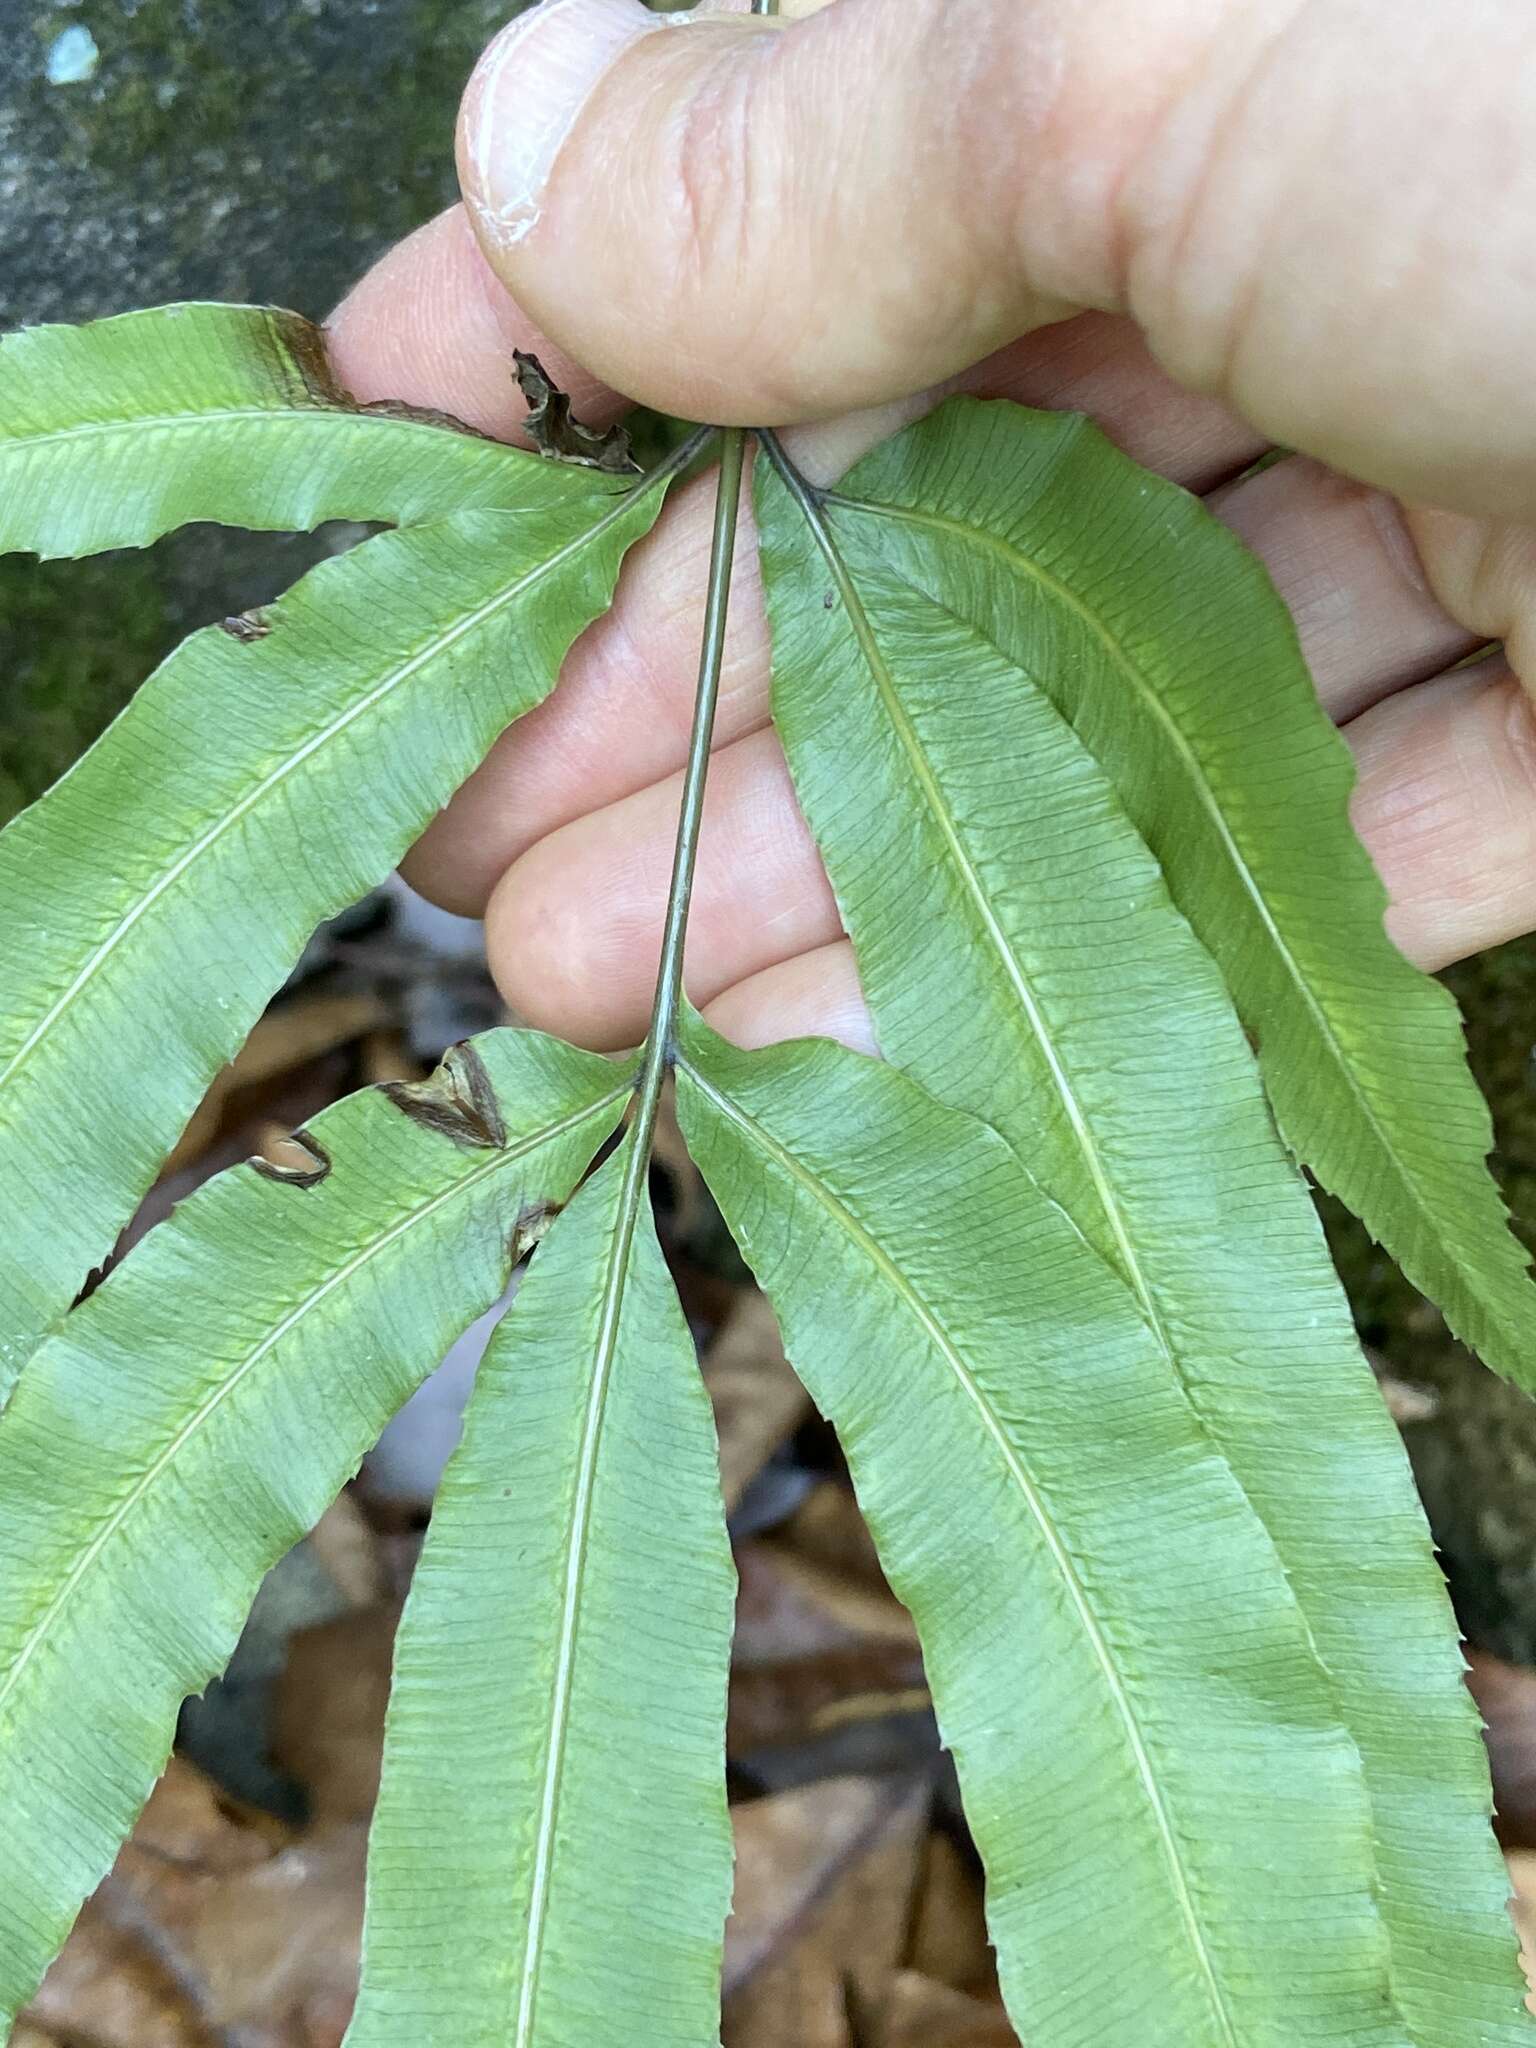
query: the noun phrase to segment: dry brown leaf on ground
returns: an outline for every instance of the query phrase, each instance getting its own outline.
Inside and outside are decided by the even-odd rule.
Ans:
[[[266,1861],[291,1839],[292,1830],[277,1818],[230,1797],[206,1773],[180,1757],[173,1757],[151,1794],[121,1855],[125,1864],[136,1858],[193,1874],[221,1874],[248,1869]]]
[[[774,1537],[764,1539],[783,1588],[854,1641],[880,1642],[910,1648],[916,1645],[916,1631],[910,1615],[883,1583],[873,1583],[807,1555],[787,1541]]]
[[[879,1641],[842,1648],[828,1648],[813,1655],[732,1667],[726,1749],[733,1758],[768,1747],[812,1741],[854,1721],[925,1711],[931,1703],[920,1656],[914,1648]]]
[[[1467,1682],[1483,1719],[1494,1793],[1495,1826],[1502,1842],[1509,1848],[1536,1848],[1536,1672],[1476,1650],[1467,1650]]]
[[[742,1591],[738,1603],[736,1657],[743,1665],[769,1662],[877,1641],[914,1650],[917,1636],[909,1614],[890,1591],[850,1489],[830,1478],[817,1483],[799,1507],[772,1535],[743,1544],[737,1552]]]
[[[359,1826],[332,1826],[300,1833],[229,1800],[194,1766],[174,1758],[110,1875],[93,1896],[26,2018],[66,2040],[86,2039],[96,2048],[225,2048],[230,2030],[239,2030],[241,2048],[339,2048],[353,2001],[362,1908],[365,1831]]]
[[[351,1491],[344,1491],[326,1512],[306,1539],[315,1558],[349,1604],[360,1610],[385,1600],[390,1590],[379,1538]]]
[[[669,1084],[658,1114],[652,1145],[652,1172],[664,1175],[670,1194],[669,1236],[675,1243],[683,1243],[692,1237],[707,1213],[709,1205],[702,1177],[687,1148],[677,1119],[673,1092]]]
[[[393,1646],[400,1607],[382,1604],[297,1632],[290,1642],[287,1664],[275,1691],[272,1742],[273,1759],[305,1789],[314,1821],[366,1820],[372,1812],[378,1792]]]
[[[182,1927],[179,1946],[186,1968],[202,1986],[209,2013],[217,2028],[246,2030],[249,2048],[340,2048],[355,1998],[363,1906],[366,1830],[359,1824],[311,1828],[264,1864],[208,1887],[194,1903]]]
[[[744,1290],[702,1357],[703,1378],[713,1404],[720,1447],[722,1487],[727,1513],[734,1510],[747,1487],[809,1412],[809,1398],[785,1358],[777,1322],[764,1296],[755,1289]]]
[[[928,1836],[915,1906],[907,1961],[916,1973],[958,1990],[989,1997],[996,1995],[995,1959],[987,1933],[981,1868],[973,1852],[964,1853],[947,1833],[937,1829]]]
[[[259,1020],[241,1050],[214,1080],[162,1170],[168,1175],[193,1164],[214,1142],[237,1096],[271,1081],[308,1062],[381,1028],[389,1021],[393,1009],[379,993],[323,994],[316,992],[278,1003]]]
[[[871,2048],[1018,2048],[1018,2039],[1001,2005],[964,1994],[913,1971],[901,1971],[892,1980]]]
[[[412,1054],[404,1033],[397,1029],[379,1029],[366,1034],[359,1049],[359,1072],[362,1085],[374,1086],[386,1083],[415,1083],[425,1079],[428,1070]]]
[[[804,1557],[778,1539],[759,1539],[738,1546],[739,1590],[727,1744],[732,1759],[761,1774],[770,1752],[777,1760],[768,1775],[780,1783],[850,1771],[888,1771],[923,1767],[936,1742],[926,1717],[931,1706],[911,1618],[887,1590]]]
[[[24,2048],[28,2042],[87,2041],[95,2048],[223,2048],[205,2020],[194,1993],[179,1981],[175,1968],[156,1954],[152,1941],[139,1931],[117,1925],[104,1887],[83,1911],[60,1957],[52,1965],[32,2007],[11,2035],[11,2048]],[[30,2022],[46,2022],[49,2032]]]
[[[828,1478],[816,1485],[776,1534],[777,1539],[803,1557],[842,1577],[891,1597],[873,1541],[849,1483]]]
[[[905,1649],[915,1648],[916,1634],[908,1616],[890,1594],[875,1595],[856,1581],[847,1581],[769,1539],[754,1539],[738,1546],[736,1554],[739,1578],[734,1659],[742,1666],[772,1663],[883,1641]]]
[[[849,2048],[849,1981],[862,2001],[879,2006],[889,1979],[903,1961],[930,1801],[927,1783],[905,1779],[844,1778],[827,1780],[737,1807],[733,1813],[737,1844],[736,1892],[726,1947],[724,2048]]]

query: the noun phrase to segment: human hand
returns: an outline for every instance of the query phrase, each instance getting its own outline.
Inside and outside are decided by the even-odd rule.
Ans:
[[[664,28],[634,0],[557,0],[503,32],[472,80],[459,127],[465,200],[388,255],[338,310],[331,333],[339,374],[361,398],[405,397],[511,437],[522,410],[509,371],[511,346],[534,347],[594,421],[618,414],[616,391],[721,423],[820,421],[790,437],[802,465],[830,473],[948,388],[1088,411],[1129,454],[1196,490],[1259,552],[1294,615],[1319,689],[1360,763],[1354,818],[1389,887],[1393,938],[1428,968],[1536,927],[1536,720],[1520,678],[1536,681],[1536,25],[1524,0],[1473,0],[1405,15],[1387,0],[1169,0],[842,0],[803,23],[720,20]],[[510,732],[410,856],[409,878],[452,909],[485,913],[493,969],[513,1006],[532,1022],[601,1048],[637,1041],[649,1007],[695,674],[710,516],[708,481],[681,491],[627,562],[614,608],[577,642],[554,696]],[[768,722],[768,643],[749,518],[745,516],[688,946],[688,991],[724,1033],[750,1044],[811,1032],[872,1044],[850,950]],[[1272,442],[1305,451],[1234,482]],[[1490,639],[1504,654],[1462,670],[1453,665]]]

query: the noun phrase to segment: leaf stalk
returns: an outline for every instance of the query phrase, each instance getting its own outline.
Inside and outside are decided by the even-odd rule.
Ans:
[[[773,467],[815,530],[817,517],[829,494],[811,481],[792,459],[776,432],[760,428],[758,438]]]
[[[648,1159],[663,1083],[675,1059],[677,1018],[689,906],[696,869],[698,837],[720,683],[744,458],[744,429],[723,430],[699,673],[652,1015],[636,1091],[634,1130],[635,1156],[642,1162]]]

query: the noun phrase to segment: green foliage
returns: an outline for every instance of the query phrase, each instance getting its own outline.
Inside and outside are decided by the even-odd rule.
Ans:
[[[1101,481],[1085,499],[1131,520],[1144,502],[1140,475],[1082,422],[960,405],[952,443],[920,428],[867,459],[823,508],[767,469],[758,486],[762,552],[775,645],[774,712],[805,811],[827,860],[884,1051],[940,1097],[991,1121],[1036,1180],[1125,1279],[1168,1369],[1263,1523],[1358,1741],[1380,1829],[1379,1882],[1402,2005],[1433,2042],[1480,2000],[1488,2025],[1508,2006],[1507,1937],[1495,1914],[1460,1930],[1448,1992],[1444,1896],[1493,1899],[1502,1879],[1485,1832],[1486,1766],[1424,1530],[1395,1435],[1353,1335],[1307,1196],[1277,1137],[1256,1066],[1215,964],[1180,914],[1109,778],[1043,686],[1060,663],[1087,693],[1079,648],[1061,649],[1050,612],[1026,613],[1014,588],[1008,635],[997,629],[1007,593],[979,583],[947,535],[845,514],[845,500],[927,504],[935,466],[983,436],[1004,444],[1025,505],[1030,461],[1053,462],[1064,442]],[[1164,609],[1145,602],[1137,618],[1139,658],[1157,673],[1186,675],[1185,635],[1200,623],[1211,574],[1234,550],[1223,528],[1175,491],[1180,530],[1166,542],[1147,518],[1118,541]],[[1481,1101],[1459,1060],[1397,1073],[1403,1102]],[[1059,507],[1048,499],[1029,528],[1013,508],[1014,546],[1058,547]],[[1308,689],[1307,730],[1327,724],[1294,657],[1262,690]],[[1413,1762],[1431,1720],[1442,1765],[1430,1783]],[[1331,833],[1336,864],[1347,867],[1353,846],[1341,803]],[[1340,1571],[1340,1560],[1364,1552],[1369,1576]],[[1373,1215],[1396,1218],[1388,1177]],[[1496,1201],[1480,1157],[1463,1164]],[[829,612],[820,599],[830,577],[844,600]],[[1451,1886],[1444,1860],[1466,1846]]]
[[[731,1846],[721,1769],[734,1581],[720,1505],[713,1423],[685,1323],[647,1218],[627,1231],[644,1162],[632,1135],[559,1220],[482,1365],[462,1446],[439,1497],[398,1640],[382,1799],[373,1827],[364,1997],[350,2035],[353,2047],[494,2048],[537,2041],[565,2048],[690,2048],[712,2037],[719,1997],[720,1937],[731,1891]]]
[[[198,444],[186,485],[151,433],[135,458],[157,501],[132,527],[145,540],[176,519],[211,516],[225,476],[241,520],[260,502],[272,525],[335,516],[369,480],[391,513],[435,508],[410,479],[414,447],[495,455],[500,510],[462,512],[382,535],[316,569],[261,615],[193,635],[153,675],[107,737],[0,838],[0,952],[8,973],[0,1029],[0,1179],[14,1198],[0,1254],[0,1297],[11,1303],[0,1339],[0,1394],[111,1242],[219,1066],[233,1055],[317,924],[381,881],[510,720],[545,696],[575,635],[607,606],[625,549],[655,520],[662,494],[464,436],[313,405],[304,347],[284,354],[289,410],[277,385],[243,422],[230,408],[228,361],[278,349],[271,315],[251,314],[248,349],[218,348],[236,322],[226,307],[211,327],[206,380],[196,385],[195,322],[169,315],[170,341],[145,314],[72,332],[69,349],[8,341],[0,366],[3,420],[28,422],[69,387],[55,359],[100,341],[106,379],[135,363],[119,406],[168,403],[147,386],[173,364],[172,384],[206,398],[183,445]],[[72,495],[76,443],[67,439],[58,494],[19,489],[7,500],[16,521],[33,505],[54,551],[114,545],[125,538],[104,458]],[[322,494],[323,461],[280,436],[323,423],[338,495]],[[78,376],[101,413],[112,387]]]
[[[305,530],[331,519],[407,524],[470,509],[528,510],[560,487],[521,454],[440,417],[399,406],[358,407],[332,378],[317,330],[290,312],[211,305],[176,306],[87,324],[24,329],[0,341],[0,551],[24,548],[47,559],[147,543],[180,525],[202,520],[257,529]]]
[[[1080,421],[958,400],[864,460],[836,492],[813,492],[768,437],[757,484],[779,732],[839,898],[888,1065],[815,1044],[744,1056],[674,1009],[694,810],[687,809],[652,1037],[636,1070],[520,1033],[489,1034],[418,1090],[365,1091],[316,1121],[304,1185],[237,1168],[190,1201],[72,1314],[68,1304],[319,919],[380,878],[510,720],[542,698],[692,449],[684,443],[642,482],[499,448],[444,421],[350,403],[294,315],[198,306],[0,343],[0,546],[67,555],[149,540],[186,519],[297,528],[332,517],[393,523],[261,614],[189,639],[78,766],[0,837],[0,1303],[0,1741],[0,2015],[24,2002],[164,1761],[178,1701],[220,1667],[264,1568],[311,1523],[452,1336],[496,1298],[542,1207],[565,1200],[635,1094],[632,1129],[558,1222],[489,1353],[402,1626],[353,2041],[709,2048],[730,1859],[720,1782],[731,1585],[706,1404],[645,1208],[649,1135],[669,1064],[687,1136],[780,1316],[790,1354],[839,1434],[892,1582],[912,1609],[982,1857],[1004,1990],[1029,2047],[1474,2048],[1526,2038],[1481,1756],[1427,1535],[1285,1143],[1346,1199],[1500,1370],[1533,1381],[1529,1284],[1484,1163],[1488,1130],[1446,1000],[1386,944],[1379,887],[1346,824],[1347,767],[1263,572],[1189,498],[1136,470]],[[706,759],[733,523],[722,495],[692,768]]]
[[[1366,1805],[1358,1755],[1345,1734],[1272,1548],[1125,1290],[987,1127],[941,1106],[905,1076],[824,1044],[739,1055],[695,1035],[679,1074],[680,1115],[695,1156],[779,1315],[788,1353],[840,1436],[889,1578],[917,1621],[939,1718],[989,1876],[989,1913],[1011,2010],[1026,2041],[1212,2044],[1310,2039],[1395,2040],[1380,1998],[1386,1942],[1370,1896]],[[1116,1935],[1086,2007],[1081,1993],[1107,1910]],[[1103,1842],[1105,1867],[1079,1845]]]
[[[479,1040],[477,1073],[500,1109],[499,1143],[456,1139],[430,1119],[433,1094],[399,1105],[377,1090],[350,1098],[316,1120],[308,1144],[332,1169],[313,1187],[279,1184],[244,1165],[190,1197],[33,1357],[4,1414],[0,1536],[0,1991],[7,2020],[28,1996],[163,1768],[180,1702],[223,1668],[263,1572],[317,1520],[385,1425],[465,1324],[502,1292],[531,1209],[564,1199],[621,1109],[623,1080],[608,1063],[532,1035],[504,1032]],[[435,1097],[459,1099],[452,1068]]]
[[[1086,421],[958,400],[858,465],[826,507],[852,573],[903,582],[1036,678],[1110,774],[1126,813],[1162,867],[1171,893],[1218,964],[1257,1049],[1275,1115],[1287,1142],[1320,1182],[1350,1205],[1467,1343],[1508,1376],[1536,1388],[1536,1349],[1526,1267],[1484,1163],[1493,1139],[1488,1111],[1466,1072],[1458,1018],[1449,996],[1397,954],[1383,931],[1384,890],[1346,819],[1352,771],[1345,744],[1318,708],[1289,617],[1258,563],[1184,491],[1129,466]]]
[[[46,564],[20,556],[0,556],[0,826],[38,796],[81,755],[120,710],[168,643],[167,601],[159,566],[152,557],[134,554],[80,564]]]

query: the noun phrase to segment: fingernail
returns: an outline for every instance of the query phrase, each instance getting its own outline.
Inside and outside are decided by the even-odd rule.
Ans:
[[[666,24],[667,17],[654,15],[638,0],[545,0],[506,26],[485,52],[466,92],[461,124],[465,193],[488,236],[505,247],[519,243],[536,223],[555,158],[590,95],[627,46]]]

